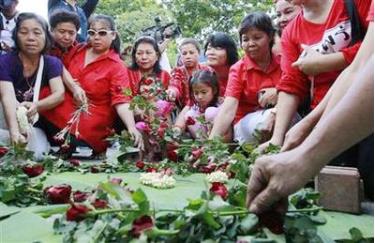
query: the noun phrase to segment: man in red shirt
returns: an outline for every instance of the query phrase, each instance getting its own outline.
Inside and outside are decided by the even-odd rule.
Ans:
[[[59,10],[54,12],[51,16],[49,21],[51,28],[51,32],[54,42],[49,54],[60,58],[64,65],[63,74],[63,81],[66,86],[72,93],[75,99],[78,103],[82,103],[86,102],[86,97],[85,93],[78,83],[74,81],[70,74],[65,67],[68,67],[73,57],[77,52],[85,44],[81,44],[76,41],[77,32],[80,27],[80,23],[79,16],[75,13],[62,10]]]

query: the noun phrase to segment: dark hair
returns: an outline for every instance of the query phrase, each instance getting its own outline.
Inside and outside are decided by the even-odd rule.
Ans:
[[[190,99],[196,103],[193,92],[193,86],[197,84],[202,83],[212,88],[214,94],[212,100],[209,104],[209,106],[216,106],[218,101],[219,94],[220,88],[217,76],[215,72],[207,70],[197,70],[199,71],[194,72],[193,76],[190,78],[189,85]]]
[[[261,12],[255,12],[250,14],[249,14],[242,20],[239,28],[239,32],[240,42],[242,42],[242,40],[241,36],[247,32],[252,28],[255,28],[266,33],[270,38],[270,50],[274,44],[274,37],[276,30],[273,25],[272,22],[271,18],[265,13]]]
[[[200,52],[200,47],[198,41],[193,38],[187,38],[183,39],[183,40],[179,46],[179,50],[182,46],[189,44],[192,44],[198,51],[199,54]]]
[[[161,53],[157,43],[155,39],[149,36],[142,36],[135,41],[132,51],[131,55],[132,61],[130,68],[130,69],[134,70],[138,70],[139,68],[138,64],[136,62],[136,54],[138,46],[143,43],[146,43],[151,45],[157,54],[157,58],[158,56],[156,63],[154,64],[153,71],[155,74],[159,74],[161,72],[161,68],[159,62],[159,58],[160,60]]]
[[[17,19],[16,25],[13,31],[12,36],[13,39],[15,43],[15,47],[19,52],[19,43],[18,39],[17,34],[23,22],[27,20],[33,19],[38,23],[40,24],[45,35],[45,45],[41,52],[41,54],[43,54],[47,52],[51,47],[52,43],[52,38],[48,28],[48,23],[40,16],[33,13],[25,12],[20,14],[19,15]]]
[[[57,10],[53,12],[49,19],[49,23],[52,29],[54,29],[58,24],[67,22],[71,23],[75,26],[77,31],[79,30],[80,26],[80,20],[78,15],[74,12],[72,12],[64,10]]]
[[[95,14],[89,18],[89,28],[95,22],[101,21],[105,21],[109,26],[110,30],[114,31],[116,32],[116,36],[114,40],[113,40],[110,48],[114,50],[116,53],[120,55],[121,51],[121,41],[118,33],[117,32],[115,23],[112,17],[108,16],[109,15]]]
[[[208,39],[204,49],[206,53],[208,46],[209,45],[215,48],[216,47],[224,48],[226,50],[227,56],[227,64],[230,66],[237,62],[238,60],[238,56],[236,44],[232,38],[228,35],[222,32],[217,32],[211,35],[210,35]]]

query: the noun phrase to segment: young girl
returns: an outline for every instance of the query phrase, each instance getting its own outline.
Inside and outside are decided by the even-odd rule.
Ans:
[[[174,130],[177,134],[181,134],[187,127],[187,129],[192,138],[197,139],[207,138],[207,135],[211,129],[211,125],[218,112],[219,106],[218,100],[219,96],[219,85],[216,74],[213,72],[205,70],[200,70],[195,72],[191,79],[189,84],[190,98],[192,101],[192,105],[185,114],[180,114],[176,121]],[[227,139],[231,136],[227,133]],[[203,119],[205,123],[201,123]]]

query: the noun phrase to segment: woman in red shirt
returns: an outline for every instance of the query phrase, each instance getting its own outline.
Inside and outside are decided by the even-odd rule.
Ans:
[[[140,94],[139,89],[140,83],[142,78],[151,77],[161,82],[164,89],[166,90],[168,87],[170,79],[169,73],[161,69],[159,61],[161,54],[158,46],[154,38],[146,36],[138,38],[134,44],[131,56],[132,56],[132,62],[131,66],[127,70],[128,76],[133,97]]]
[[[242,20],[239,31],[241,46],[245,53],[244,57],[230,68],[229,79],[225,94],[224,102],[220,108],[219,114],[216,117],[210,137],[211,139],[218,135],[223,135],[229,128],[232,123],[234,124],[235,139],[241,143],[254,141],[255,137],[253,133],[257,127],[258,123],[262,123],[272,115],[271,109],[265,110],[268,107],[275,105],[277,98],[276,88],[275,87],[281,76],[281,72],[278,60],[272,53],[272,47],[274,43],[274,38],[275,30],[272,24],[272,20],[264,13],[257,12],[248,15]]]
[[[283,145],[285,134],[288,128],[300,102],[311,92],[311,109],[315,108],[323,98],[340,73],[347,65],[351,63],[358,50],[361,43],[351,43],[354,31],[351,27],[351,22],[345,6],[344,0],[294,0],[293,3],[302,6],[302,12],[283,30],[282,43],[282,53],[281,66],[283,73],[282,78],[277,87],[279,93],[275,128],[271,140],[264,144],[259,149],[260,151],[267,147],[269,143],[276,145]],[[362,26],[367,26],[366,18],[371,2],[367,0],[359,0],[354,2]]]
[[[129,87],[129,85],[125,66],[119,56],[120,49],[120,40],[115,28],[114,20],[111,17],[103,15],[97,15],[89,20],[88,43],[76,52],[67,68],[73,77],[79,84],[85,92],[89,103],[88,114],[81,114],[78,126],[79,137],[76,137],[77,134],[69,134],[73,138],[72,149],[69,151],[72,152],[77,140],[85,143],[91,147],[94,155],[104,154],[108,145],[105,139],[109,136],[114,120],[116,112],[127,126],[129,133],[135,138],[135,143],[138,147],[143,148],[142,136],[135,127],[134,117],[128,110],[126,106],[128,99],[123,93],[124,88]],[[72,95],[70,93],[66,97],[63,104],[57,107],[54,111],[45,113],[46,119],[59,129],[64,128],[67,124],[76,108]]]

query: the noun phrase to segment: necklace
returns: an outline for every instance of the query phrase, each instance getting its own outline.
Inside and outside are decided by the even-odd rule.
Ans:
[[[30,84],[29,79],[29,77],[26,77],[25,79],[26,83],[28,86],[29,87],[28,90],[25,91],[22,96],[23,96],[23,100],[26,101],[32,101],[34,93],[33,80]]]

